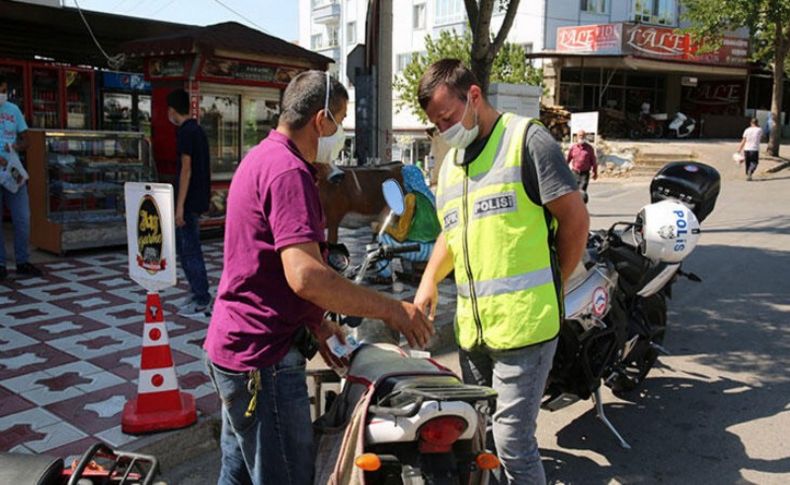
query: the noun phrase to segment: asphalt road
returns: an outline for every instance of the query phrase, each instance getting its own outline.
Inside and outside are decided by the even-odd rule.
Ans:
[[[703,284],[680,281],[669,304],[669,322],[665,345],[673,355],[660,358],[660,365],[650,375],[642,389],[624,401],[604,392],[605,409],[610,419],[634,448],[622,450],[607,429],[595,417],[591,402],[581,402],[555,413],[541,411],[539,418],[539,440],[549,483],[582,484],[647,483],[790,484],[790,300],[790,178],[785,171],[766,181],[725,181],[715,212],[703,225],[702,242],[683,266],[703,278]],[[649,202],[647,182],[592,183],[590,206],[593,228],[603,228],[615,221],[632,220],[639,208]],[[163,478],[170,483],[199,484],[216,482],[220,454],[216,450],[164,473]],[[457,356],[452,352],[437,356],[442,362],[457,368]]]

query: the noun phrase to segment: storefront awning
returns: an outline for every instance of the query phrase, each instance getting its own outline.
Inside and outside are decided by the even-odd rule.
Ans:
[[[528,58],[545,58],[556,59],[562,62],[563,67],[576,67],[616,69],[649,72],[655,72],[725,77],[746,77],[749,71],[748,67],[718,66],[714,65],[641,58],[635,56],[619,54],[594,54],[545,51],[543,52],[526,54]]]
[[[103,67],[107,65],[107,61],[93,42],[77,9],[64,7],[58,8],[6,0],[0,0],[0,16],[3,20],[3,28],[0,32],[0,57],[28,60],[39,59],[50,59],[75,65],[88,65],[96,67]],[[89,11],[84,11],[85,18],[105,51],[112,55],[117,55],[120,44],[137,38],[162,35],[194,27],[189,25]]]

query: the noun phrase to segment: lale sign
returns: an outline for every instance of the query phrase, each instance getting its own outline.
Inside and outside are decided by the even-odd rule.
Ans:
[[[623,24],[606,24],[602,25],[591,25],[575,27],[559,27],[557,33],[557,50],[563,52],[598,52],[603,53],[608,52],[619,53],[622,43],[622,30]]]
[[[176,284],[175,242],[173,189],[170,184],[140,183],[126,183],[124,188],[127,225],[129,272],[131,278],[150,292],[157,292]]]
[[[557,32],[557,51],[562,52],[619,55],[631,55],[635,57],[643,57],[685,62],[724,65],[744,65],[748,62],[749,40],[740,38],[725,37],[720,48],[714,52],[699,54],[699,45],[693,43],[689,35],[672,28],[639,24],[626,24],[589,25],[568,27],[558,27]]]

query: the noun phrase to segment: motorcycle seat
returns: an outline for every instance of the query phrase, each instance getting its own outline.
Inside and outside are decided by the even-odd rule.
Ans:
[[[64,464],[62,459],[44,455],[32,455],[12,453],[0,453],[0,483],[4,484],[27,485],[52,485],[61,483]]]

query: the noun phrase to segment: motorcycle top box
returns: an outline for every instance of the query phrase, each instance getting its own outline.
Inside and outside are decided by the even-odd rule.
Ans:
[[[665,165],[654,177],[650,185],[651,201],[653,203],[668,199],[675,199],[690,207],[699,221],[702,222],[713,210],[720,191],[720,175],[716,169],[703,163],[691,161],[677,161]]]

